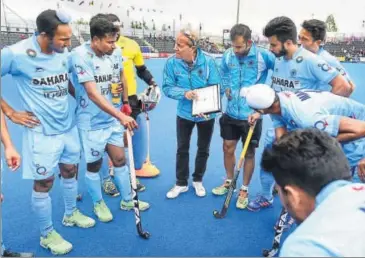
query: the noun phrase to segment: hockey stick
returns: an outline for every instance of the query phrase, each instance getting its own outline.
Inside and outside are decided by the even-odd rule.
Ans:
[[[220,213],[217,209],[213,211],[213,215],[217,218],[224,218],[226,214],[230,204],[233,193],[236,187],[236,183],[241,169],[243,165],[243,163],[249,144],[251,140],[256,123],[254,125],[250,127],[244,146],[239,158],[238,165],[235,170],[235,175],[229,186],[228,192],[226,197],[222,208]]]
[[[275,234],[273,242],[271,249],[264,249],[263,252],[263,256],[266,257],[273,257],[278,253],[280,245],[281,237],[283,233],[288,213],[284,207],[283,207],[280,214],[279,221],[278,225],[275,231]]]
[[[136,222],[136,225],[138,233],[142,238],[147,239],[150,237],[150,233],[146,231],[143,231],[142,227],[141,218],[140,214],[138,197],[137,190],[136,177],[134,163],[133,149],[131,133],[128,129],[127,132],[127,136],[129,161],[130,169],[130,175],[133,201],[134,205],[134,210]]]
[[[146,118],[147,136],[147,154],[146,163],[151,163],[150,160],[150,126],[149,122],[150,122],[149,116],[147,110],[145,113]]]

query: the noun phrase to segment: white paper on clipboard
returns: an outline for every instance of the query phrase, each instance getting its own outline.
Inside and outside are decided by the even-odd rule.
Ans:
[[[192,116],[196,116],[202,113],[203,114],[207,114],[216,113],[221,111],[220,85],[214,85],[206,87],[197,89],[195,89],[196,93],[197,91],[198,99],[193,100],[192,111]]]

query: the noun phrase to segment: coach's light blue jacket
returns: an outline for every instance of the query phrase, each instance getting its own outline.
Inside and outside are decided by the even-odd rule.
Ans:
[[[249,53],[243,57],[237,57],[232,48],[226,50],[223,56],[220,68],[220,71],[222,75],[222,90],[224,91],[228,101],[225,113],[234,119],[243,120],[247,120],[248,116],[254,112],[246,103],[246,100],[240,96],[240,88],[247,87],[261,83],[265,83],[268,74],[268,70],[273,69],[275,62],[275,57],[271,52],[267,50],[252,44]]]
[[[205,87],[211,85],[220,84],[220,75],[214,59],[210,56],[202,51],[198,47],[196,60],[191,68],[188,64],[181,59],[179,59],[174,55],[168,59],[165,65],[163,76],[163,82],[162,89],[165,95],[170,98],[175,99],[179,101],[177,108],[177,116],[181,117],[181,118],[197,122],[204,121],[204,118],[192,117],[192,101],[185,98],[184,94],[188,91]],[[209,119],[215,118],[216,114],[210,114]]]

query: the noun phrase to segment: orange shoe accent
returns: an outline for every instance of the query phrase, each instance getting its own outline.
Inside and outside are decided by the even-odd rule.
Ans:
[[[150,162],[148,162],[146,161],[143,165],[141,169],[140,170],[136,170],[136,176],[139,177],[155,177],[159,175],[160,173],[159,169],[154,165]]]

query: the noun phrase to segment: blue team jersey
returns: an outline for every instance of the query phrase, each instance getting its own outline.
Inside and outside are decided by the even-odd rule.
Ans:
[[[288,60],[284,57],[276,58],[274,69],[272,76],[272,87],[276,92],[287,91],[294,91],[302,89],[314,89],[316,90],[321,88],[323,84],[329,84],[335,77],[339,75],[339,72],[318,56],[303,48],[298,48],[298,50],[294,53],[293,58]]]
[[[76,113],[77,124],[80,129],[87,130],[96,130],[110,127],[117,120],[102,110],[91,100],[89,98],[83,84],[87,82],[94,82],[98,92],[103,96],[112,104],[111,87],[111,81],[113,76],[117,74],[119,77],[122,70],[122,57],[120,48],[115,49],[112,55],[105,55],[99,58],[92,49],[90,45],[90,41],[89,41],[76,48],[71,52],[72,80],[75,87],[77,104]]]
[[[282,92],[278,94],[280,100],[281,112],[281,116],[272,115],[274,128],[285,127],[290,129],[299,128],[304,128],[313,127],[325,131],[334,137],[338,136],[340,120],[343,117],[348,117],[359,120],[365,121],[365,105],[357,102],[351,99],[336,95],[329,92],[299,91],[295,92]],[[352,141],[342,143],[342,146],[351,166],[356,166],[361,159],[365,156],[365,137]]]
[[[216,85],[221,83],[220,75],[214,59],[199,48],[197,50],[197,55],[193,65],[191,67],[184,61],[174,55],[169,58],[166,62],[163,74],[163,79],[162,90],[167,97],[178,100],[177,111],[177,116],[191,121],[198,122],[205,121],[205,119],[203,118],[192,116],[192,101],[185,98],[184,94],[188,91],[206,87],[212,85]],[[210,114],[209,119],[215,118],[217,114]]]
[[[56,135],[64,133],[70,130],[73,126],[73,115],[70,109],[68,94],[69,73],[70,67],[68,60],[69,53],[66,48],[64,53],[58,53],[46,54],[42,53],[35,33],[33,36],[1,50],[1,75],[4,76],[8,74],[12,75],[16,87],[18,88],[23,108],[27,111],[33,112],[40,121],[42,125],[32,129],[47,135]],[[10,88],[13,85],[5,85]]]
[[[265,83],[269,70],[273,70],[275,61],[275,56],[269,51],[253,44],[247,55],[248,56],[240,57],[235,54],[232,48],[226,50],[222,58],[222,61],[220,66],[220,70],[222,77],[222,89],[225,93],[227,98],[227,107],[225,113],[234,119],[245,120],[254,112],[247,104],[245,98],[240,97],[240,92],[241,88],[251,86],[260,83]]]
[[[364,238],[365,232],[365,196],[365,184],[356,184],[341,180],[338,180],[331,183],[323,188],[320,193],[316,196],[316,207],[306,220],[299,225],[293,233],[288,236],[281,249],[280,254],[281,257],[365,257],[365,242]]]
[[[337,58],[333,56],[327,51],[322,47],[320,47],[318,52],[316,53],[333,68],[337,70],[340,74],[346,78],[348,82],[351,82],[351,79],[349,75],[345,69],[341,64]],[[331,86],[326,83],[324,83],[321,87],[320,89],[326,91],[331,91]]]

